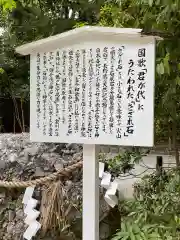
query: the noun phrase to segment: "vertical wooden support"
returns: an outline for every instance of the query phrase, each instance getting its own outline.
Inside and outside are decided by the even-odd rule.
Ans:
[[[88,145],[84,144],[83,147],[83,240],[99,240],[99,172],[98,153],[97,146],[95,145]]]

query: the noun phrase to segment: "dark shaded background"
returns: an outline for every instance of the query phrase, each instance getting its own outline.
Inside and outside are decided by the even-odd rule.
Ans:
[[[29,132],[30,116],[30,102],[28,101],[24,101],[22,105],[21,102],[20,98],[16,98],[14,99],[1,97],[0,100],[0,133],[14,133]],[[24,125],[23,123],[24,121]]]

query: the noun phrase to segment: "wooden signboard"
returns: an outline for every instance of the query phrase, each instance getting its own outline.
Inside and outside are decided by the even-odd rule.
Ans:
[[[83,144],[84,148],[83,187],[83,240],[99,240],[99,224],[98,165],[96,158],[97,151],[95,146],[102,145],[143,146],[153,146],[154,97],[155,55],[155,38],[151,36],[141,36],[141,29],[131,29],[100,27],[90,27],[86,26],[18,47],[17,52],[25,55],[30,54],[30,67],[31,91],[30,98],[31,104],[30,117],[30,132],[31,140],[37,142],[47,142],[78,143]]]

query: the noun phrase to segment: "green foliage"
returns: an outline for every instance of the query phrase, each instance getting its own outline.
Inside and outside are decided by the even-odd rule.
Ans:
[[[119,205],[119,208],[122,215],[122,224],[121,228],[112,239],[126,239],[131,240],[138,239],[149,240],[147,239],[171,240],[179,240],[180,218],[180,201],[179,203],[180,195],[180,171],[176,169],[166,171],[161,174],[154,173],[150,175],[144,177],[141,182],[135,184],[135,199],[130,201],[121,202]]]
[[[0,0],[0,6],[2,6],[2,9],[4,13],[7,13],[7,11],[11,10],[16,7],[16,2],[13,0]]]
[[[43,1],[33,0],[18,0],[14,1],[10,0],[0,0],[0,25],[5,31],[0,38],[0,95],[2,96],[6,95],[11,97],[20,96],[26,99],[29,97],[29,57],[20,56],[15,53],[15,47],[35,40],[40,39],[72,29],[74,26],[78,27],[87,24],[93,24],[97,23],[100,7],[103,1],[99,0],[97,1],[75,0],[57,1],[47,0]],[[69,16],[69,9],[73,10],[71,16]]]
[[[149,217],[158,215],[160,219],[164,221],[168,212],[168,216],[172,215],[171,219],[175,218],[173,216],[175,213],[179,215],[180,213],[180,204],[178,200],[180,196],[180,171],[176,169],[172,169],[174,170],[170,170],[167,172],[163,172],[160,176],[156,174],[153,174],[149,176],[146,176],[143,178],[141,183],[135,185],[135,195],[137,200],[144,204],[144,209],[148,210],[149,214],[150,213]],[[149,222],[150,221],[154,219],[149,218]]]
[[[125,173],[132,169],[135,165],[136,164],[138,164],[142,159],[142,157],[146,155],[146,154],[142,152],[137,149],[136,151],[134,150],[128,150],[124,151],[116,156],[112,158],[108,159],[104,158],[101,156],[100,155],[101,161],[107,162],[108,166],[108,169],[111,174],[115,177],[119,175],[120,174]]]
[[[179,65],[180,57],[180,53],[178,50],[180,45],[179,41],[180,31],[180,24],[179,20],[180,14],[180,2],[177,0],[171,0],[167,1],[161,0],[126,0],[122,1],[118,0],[112,0],[103,5],[101,9],[99,25],[120,27],[141,28],[145,34],[156,35],[161,36],[165,40],[157,42],[156,55],[156,74],[155,97],[155,127],[158,121],[158,128],[156,132],[156,138],[159,142],[163,138],[166,142],[170,138],[172,138],[172,134],[168,129],[170,121],[174,124],[176,121],[177,127],[176,131],[178,133],[180,129],[180,105],[178,100],[180,95]],[[179,138],[179,134],[174,138]]]
[[[88,23],[86,22],[77,22],[74,27],[75,28],[83,27],[84,26],[88,25]]]
[[[3,74],[4,72],[3,68],[0,68],[0,74]]]
[[[128,222],[123,222],[121,226],[121,230],[116,233],[112,240],[150,240],[161,239],[159,233],[154,231],[154,228],[157,228],[157,225],[150,225],[140,226],[132,221],[126,221]]]

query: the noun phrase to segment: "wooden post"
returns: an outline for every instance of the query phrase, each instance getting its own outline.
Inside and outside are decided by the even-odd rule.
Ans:
[[[95,145],[88,145],[84,144],[83,147],[83,240],[99,240],[99,166],[98,159],[97,154],[98,156],[97,146]]]

